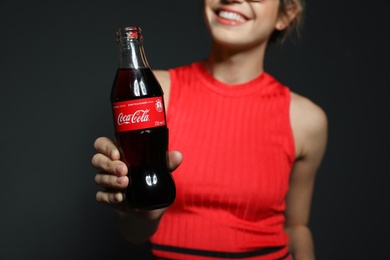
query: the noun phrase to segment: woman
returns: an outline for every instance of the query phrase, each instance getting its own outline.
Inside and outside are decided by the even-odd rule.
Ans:
[[[96,194],[97,201],[111,205],[118,211],[117,220],[121,233],[132,243],[142,243],[150,238],[155,258],[176,259],[216,259],[220,258],[251,259],[287,259],[304,260],[315,259],[313,241],[308,225],[311,200],[316,172],[324,154],[327,136],[327,119],[323,110],[306,98],[292,92],[264,71],[264,58],[267,45],[270,41],[284,39],[290,31],[297,28],[302,18],[303,0],[204,0],[205,19],[212,38],[212,47],[209,57],[203,61],[166,71],[154,71],[164,90],[168,124],[170,131],[170,147],[178,150],[169,153],[171,171],[176,170],[174,176],[177,188],[176,202],[168,209],[140,212],[132,212],[123,208],[121,190],[131,184],[127,175],[127,167],[120,159],[118,149],[110,139],[103,137],[95,141],[96,154],[91,163],[100,171],[95,178],[96,183],[104,188]],[[182,153],[185,158],[182,164]]]

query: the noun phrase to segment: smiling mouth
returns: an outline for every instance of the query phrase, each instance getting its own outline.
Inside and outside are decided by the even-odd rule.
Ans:
[[[246,20],[243,16],[237,13],[224,10],[219,10],[217,13],[218,17],[222,18],[223,19],[235,22],[245,22]]]

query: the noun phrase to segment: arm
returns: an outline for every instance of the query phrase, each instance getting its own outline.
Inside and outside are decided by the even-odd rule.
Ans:
[[[310,213],[310,208],[316,173],[324,154],[327,140],[327,119],[325,113],[317,106],[307,99],[292,93],[292,97],[290,115],[296,149],[296,158],[290,179],[290,188],[286,200],[287,205],[286,212],[286,220],[285,229],[290,238],[289,248],[295,260],[314,260],[315,258],[313,241],[311,233],[308,225]]]

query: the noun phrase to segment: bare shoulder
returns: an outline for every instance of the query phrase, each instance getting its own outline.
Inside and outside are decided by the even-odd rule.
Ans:
[[[163,70],[154,70],[153,73],[154,73],[162,88],[164,93],[164,100],[165,106],[167,109],[169,102],[170,88],[171,82],[170,75],[169,71]]]
[[[154,70],[153,72],[155,75],[157,79],[162,87],[164,91],[169,90],[170,86],[170,75],[168,71],[166,70]]]
[[[318,128],[326,127],[327,122],[327,118],[326,114],[322,108],[307,98],[298,94],[291,92],[291,114],[293,122],[298,121],[299,124],[306,128],[314,130]]]
[[[328,126],[326,113],[322,108],[313,102],[309,99],[298,94],[291,92],[290,116],[296,147],[297,156],[303,156],[311,150],[316,149],[325,145],[327,137],[327,130]]]

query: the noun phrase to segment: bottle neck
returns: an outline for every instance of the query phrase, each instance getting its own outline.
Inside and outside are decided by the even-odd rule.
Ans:
[[[119,29],[116,34],[117,34],[116,40],[118,45],[118,62],[119,60],[118,68],[120,69],[124,68],[129,69],[148,68],[149,67],[144,50],[143,45],[143,40],[142,31],[140,27],[135,27],[129,26],[131,27],[127,27]]]
[[[118,69],[129,69],[147,68],[149,67],[144,50],[143,46],[143,42],[141,40],[137,40],[125,38],[122,38],[119,43],[118,50]]]

